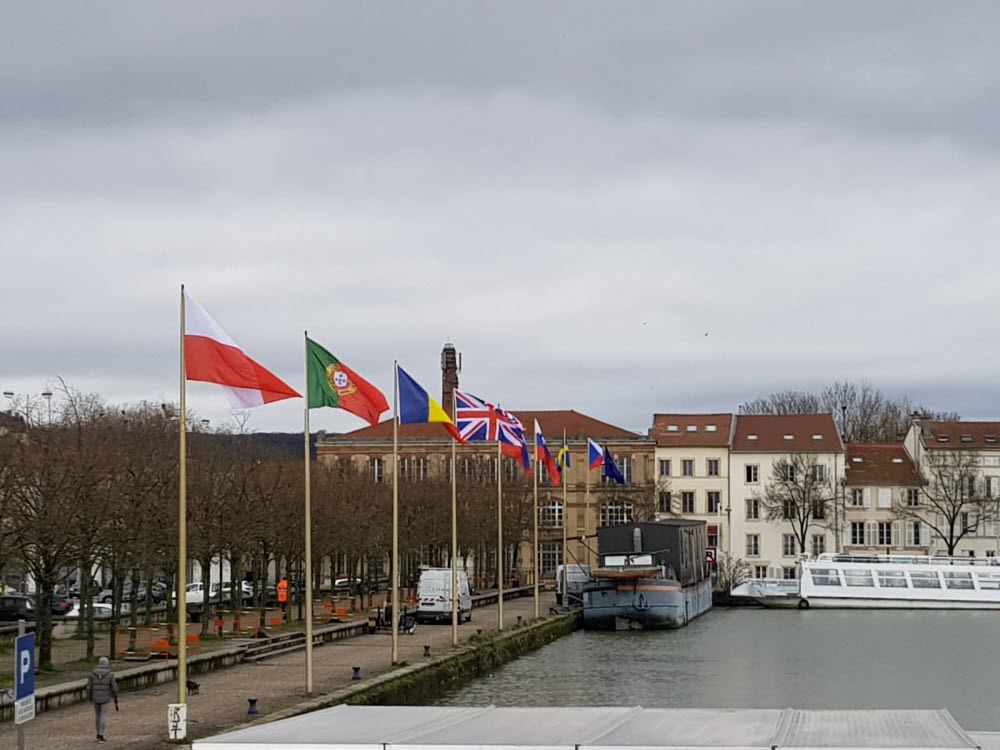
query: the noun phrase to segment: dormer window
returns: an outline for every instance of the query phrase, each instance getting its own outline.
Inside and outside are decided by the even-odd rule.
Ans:
[[[717,429],[716,425],[706,425],[705,428],[706,432],[715,432],[718,430]]]
[[[675,424],[671,424],[667,426],[667,431],[670,432],[678,432],[679,430],[679,426]]]
[[[821,434],[814,434],[813,433],[812,438],[814,441],[818,441],[823,439],[823,435]]]
[[[961,437],[961,441],[964,443],[970,443],[974,440],[973,439],[972,435],[968,434],[963,434]]]
[[[794,439],[794,435],[790,434],[785,434],[784,436],[783,434],[783,439],[787,441],[790,441]]]
[[[945,443],[949,442],[949,437],[945,435],[938,435],[936,440],[940,443]]]
[[[857,463],[862,463],[863,459],[860,457],[854,456],[856,457],[852,457],[852,462]]]
[[[747,440],[754,441],[755,441],[759,438],[757,434],[748,434],[747,436]]]
[[[897,457],[892,459],[893,464],[901,464],[903,463],[903,459]]]
[[[985,442],[990,443],[996,443],[997,441],[997,436],[995,435],[986,435],[985,438]]]
[[[697,425],[688,425],[686,429],[687,429],[687,432],[696,432],[699,430],[698,429]]]

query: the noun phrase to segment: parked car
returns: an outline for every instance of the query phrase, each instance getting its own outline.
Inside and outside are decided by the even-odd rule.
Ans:
[[[7,622],[16,622],[21,620],[28,621],[33,621],[36,619],[34,602],[31,597],[24,595],[3,594],[0,598],[0,621]]]
[[[93,602],[94,612],[93,616],[95,620],[101,620],[110,619],[113,614],[113,609],[111,605],[98,602]],[[75,602],[71,609],[66,615],[66,619],[79,619],[81,615],[79,602]]]
[[[71,609],[72,609],[73,603],[68,596],[58,594],[54,594],[53,596],[51,608],[52,614],[58,616],[66,616]]]
[[[158,603],[166,600],[166,586],[162,583],[158,581],[153,581],[152,585],[148,587],[145,582],[140,582],[137,591],[137,601],[141,603],[146,602],[148,597],[147,590],[151,592],[151,598],[153,603]],[[113,602],[113,588],[109,586],[103,589],[94,597],[96,601],[109,604]],[[122,586],[122,602],[127,602],[131,600],[132,584],[131,580],[126,580]]]
[[[252,585],[245,581],[241,583],[241,601],[247,601],[251,599],[253,594]],[[230,581],[224,581],[221,587],[223,601],[232,601],[232,585]],[[219,593],[220,586],[217,582],[212,584],[211,602],[216,602],[220,601]]]

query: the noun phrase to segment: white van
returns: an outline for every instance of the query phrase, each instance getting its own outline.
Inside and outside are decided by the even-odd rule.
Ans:
[[[418,586],[418,598],[417,617],[418,621],[431,621],[450,620],[452,611],[452,568],[425,568],[421,570]],[[472,601],[466,571],[458,570],[458,597],[459,621],[472,621]]]
[[[580,604],[582,600],[582,595],[584,583],[591,579],[591,569],[589,565],[582,565],[570,564],[567,569],[567,586],[569,595],[566,599],[566,605]],[[563,605],[564,599],[562,588],[563,582],[563,565],[559,564],[556,569],[556,599],[559,606]]]

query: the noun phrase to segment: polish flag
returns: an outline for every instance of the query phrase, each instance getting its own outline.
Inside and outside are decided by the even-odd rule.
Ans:
[[[248,356],[205,310],[185,292],[185,331],[184,342],[185,372],[187,380],[215,383],[223,386],[233,409],[246,409],[289,398],[300,397],[300,394]]]

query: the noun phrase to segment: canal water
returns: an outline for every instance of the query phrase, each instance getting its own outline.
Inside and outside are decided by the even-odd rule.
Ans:
[[[715,609],[682,629],[673,631],[593,632],[578,631],[462,687],[439,700],[438,705],[570,706],[607,705],[658,707],[847,708],[948,708],[965,729],[1000,729],[1000,612],[923,611],[771,610]]]

